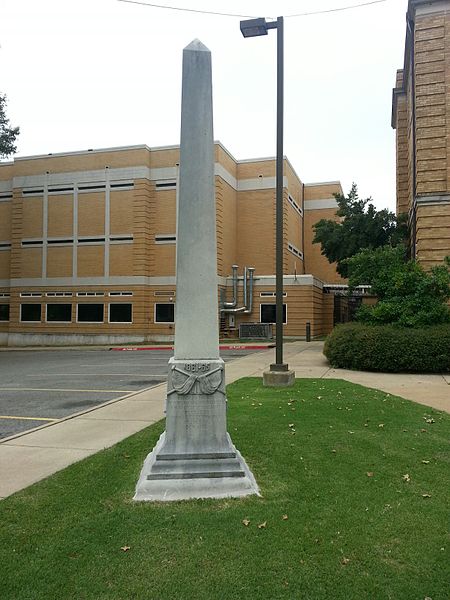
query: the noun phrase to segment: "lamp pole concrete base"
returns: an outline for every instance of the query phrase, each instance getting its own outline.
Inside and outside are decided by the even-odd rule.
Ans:
[[[269,369],[263,373],[263,385],[267,387],[291,387],[295,382],[295,372],[289,369],[287,364],[272,364]]]

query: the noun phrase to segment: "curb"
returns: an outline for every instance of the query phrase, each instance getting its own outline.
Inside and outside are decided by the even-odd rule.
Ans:
[[[239,345],[219,345],[219,350],[262,350],[269,349],[275,347],[275,344],[263,345]],[[175,346],[148,346],[126,347],[112,347],[108,349],[115,351],[143,351],[166,350],[173,350]]]

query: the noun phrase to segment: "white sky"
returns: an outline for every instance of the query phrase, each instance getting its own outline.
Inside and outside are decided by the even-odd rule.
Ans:
[[[18,156],[137,144],[159,146],[179,144],[182,49],[197,37],[213,52],[214,136],[238,159],[275,155],[276,79],[276,32],[259,38],[243,39],[239,29],[240,19],[163,10],[109,0],[0,0],[0,90],[8,95],[7,112],[12,125],[19,125]],[[396,69],[403,67],[406,0],[386,0],[386,2],[353,10],[285,20],[285,152],[303,182],[340,180],[346,192],[355,180],[363,197],[372,196],[377,207],[395,209],[395,132],[390,127],[392,90]],[[215,0],[154,0],[160,4],[268,17],[347,6],[365,0]]]

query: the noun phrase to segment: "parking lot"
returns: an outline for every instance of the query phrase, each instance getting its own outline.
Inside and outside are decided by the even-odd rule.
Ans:
[[[7,351],[0,351],[0,439],[55,421],[140,390],[154,386],[166,381],[168,361],[173,352],[169,350],[128,351],[90,350],[86,349],[74,350],[59,350]],[[221,356],[226,362],[259,350],[251,349],[221,350]]]

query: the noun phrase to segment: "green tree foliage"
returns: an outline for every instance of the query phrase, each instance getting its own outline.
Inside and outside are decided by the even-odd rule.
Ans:
[[[0,93],[0,158],[5,158],[15,153],[17,149],[15,145],[15,141],[20,132],[19,127],[10,127],[9,120],[6,115],[6,104],[7,100],[6,95]]]
[[[363,305],[356,315],[356,320],[369,324],[392,324],[404,327],[419,327],[450,323],[450,307],[446,304],[450,297],[450,260],[449,256],[442,265],[433,267],[430,271],[426,271],[416,261],[406,260],[403,247],[394,248],[387,246],[373,250],[364,250],[347,260],[350,290],[359,285],[372,285],[372,291],[378,298],[377,304],[371,307]]]
[[[338,222],[326,219],[322,219],[314,225],[315,235],[313,242],[322,244],[322,252],[330,263],[337,262],[337,272],[344,277],[348,277],[348,267],[345,260],[366,248],[374,249],[388,244],[394,246],[404,242],[407,235],[406,219],[403,215],[397,218],[395,214],[385,209],[377,211],[371,202],[371,198],[365,199],[359,198],[356,184],[353,184],[348,196],[340,194],[334,194],[339,207],[337,214],[340,218]]]

